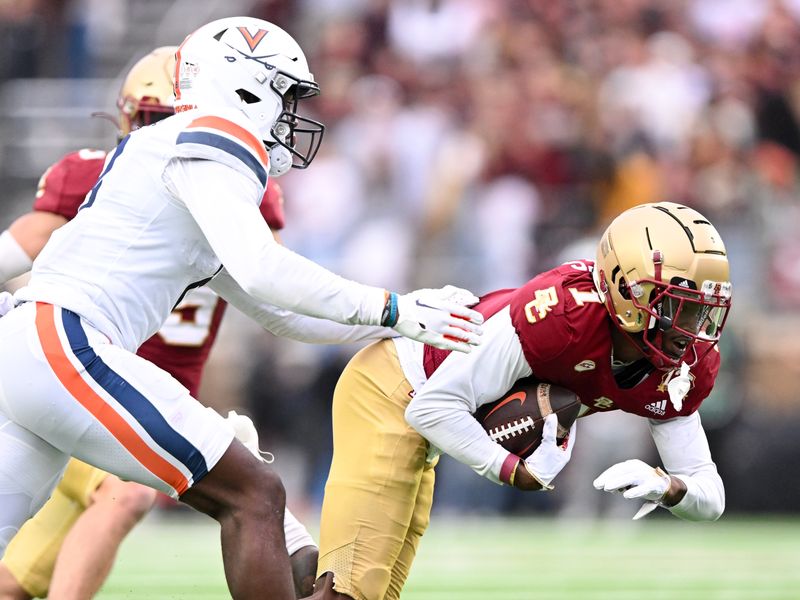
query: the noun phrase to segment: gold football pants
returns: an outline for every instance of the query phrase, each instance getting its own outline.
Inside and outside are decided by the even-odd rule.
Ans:
[[[401,369],[392,340],[383,340],[366,347],[352,358],[339,379],[333,397],[333,460],[326,485],[321,517],[318,577],[327,572],[334,573],[334,589],[360,600],[397,599],[406,580],[421,537],[429,524],[434,484],[434,465],[426,463],[428,444],[405,420],[404,412],[411,398],[412,390]]]
[[[71,459],[61,480],[50,498],[38,512],[21,527],[8,546],[2,561],[25,591],[33,597],[45,597],[48,591],[58,553],[69,530],[89,504],[93,493],[109,474],[76,459]]]

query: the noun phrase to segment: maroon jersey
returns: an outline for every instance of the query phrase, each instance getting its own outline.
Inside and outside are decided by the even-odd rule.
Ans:
[[[203,369],[215,339],[227,304],[206,288],[199,288],[189,292],[176,307],[160,330],[140,347],[138,354],[171,374],[196,396],[198,391]],[[55,213],[71,221],[101,173],[107,153],[103,151],[83,149],[67,155],[48,169],[40,179],[36,196],[33,206],[34,210]],[[269,226],[276,231],[284,227],[283,196],[279,185],[269,180],[260,208],[261,212]]]
[[[667,383],[674,373],[654,369],[633,374],[630,386],[620,387],[612,371],[612,321],[594,286],[591,271],[593,263],[586,261],[574,261],[539,275],[518,289],[496,291],[484,296],[476,308],[487,318],[509,305],[511,320],[522,347],[524,355],[536,378],[572,390],[591,411],[619,410],[654,419],[668,419],[695,412],[712,388],[721,363],[718,351],[708,352],[691,370],[692,388],[684,399],[681,411],[677,412],[669,400]],[[424,358],[425,371],[428,377],[446,356],[448,352],[426,347]],[[698,347],[698,354],[703,355],[703,348]]]
[[[59,161],[48,168],[39,180],[38,188],[33,206],[34,210],[53,213],[62,216],[68,220],[74,218],[80,206],[89,192],[96,182],[101,173],[107,153],[99,150],[83,149],[66,155]]]

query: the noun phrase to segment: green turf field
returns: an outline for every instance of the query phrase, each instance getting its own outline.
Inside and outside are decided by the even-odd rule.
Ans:
[[[673,518],[652,518],[638,524],[621,521],[578,524],[544,520],[435,520],[424,540],[403,598],[413,600],[515,600],[519,599],[596,600],[725,600],[742,599],[755,600],[800,599],[800,520],[743,520],[728,518],[713,524],[688,524]],[[216,526],[204,519],[152,517],[140,526],[122,547],[117,565],[99,598],[106,600],[129,598],[198,600],[228,598],[222,572]]]

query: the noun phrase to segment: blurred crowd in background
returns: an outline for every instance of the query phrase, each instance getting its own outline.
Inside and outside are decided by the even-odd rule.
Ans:
[[[323,94],[305,109],[328,126],[321,150],[311,167],[282,177],[288,222],[282,238],[289,247],[347,277],[400,290],[454,283],[479,293],[517,285],[564,260],[594,256],[594,242],[613,216],[636,203],[667,200],[688,204],[705,214],[720,230],[730,253],[735,304],[722,346],[723,368],[715,391],[701,409],[713,452],[727,486],[729,512],[796,511],[800,485],[787,468],[799,456],[800,318],[800,0],[264,0],[260,1],[160,0],[0,0],[0,187],[6,191],[0,216],[3,226],[30,207],[38,173],[88,138],[101,148],[114,144],[113,126],[101,130],[88,116],[94,110],[110,111],[124,67],[156,45],[177,44],[196,26],[217,17],[247,14],[279,23],[301,42]],[[234,407],[256,417],[265,447],[275,452],[293,498],[315,515],[330,458],[330,396],[341,369],[357,347],[310,347],[270,337],[241,318],[228,321],[207,373],[201,399],[223,408]],[[575,457],[552,494],[530,497],[483,482],[465,467],[445,461],[438,470],[436,511],[550,511],[589,516],[605,511],[628,516],[637,508],[623,505],[601,506],[590,480],[619,458],[641,457],[657,461],[643,420],[611,413],[580,422]],[[62,121],[41,122],[52,114],[64,114]]]

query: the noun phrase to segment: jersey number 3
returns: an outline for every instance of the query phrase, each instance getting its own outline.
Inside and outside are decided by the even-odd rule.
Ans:
[[[199,347],[204,344],[210,333],[212,319],[216,303],[209,304],[204,302],[193,303],[191,297],[189,301],[185,301],[180,304],[172,311],[162,327],[157,334],[168,346]]]

